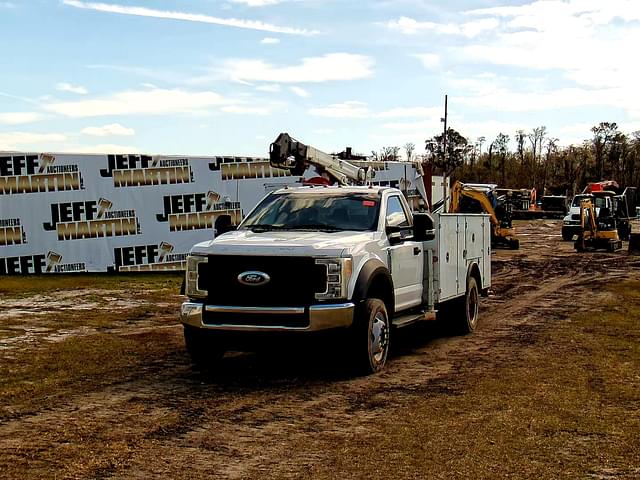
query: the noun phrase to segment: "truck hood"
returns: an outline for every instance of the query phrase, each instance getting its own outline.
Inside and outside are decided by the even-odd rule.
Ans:
[[[249,230],[242,230],[229,232],[211,241],[200,243],[193,247],[192,253],[234,255],[261,255],[306,256],[338,256],[350,254],[354,246],[378,240],[381,235],[377,232],[358,232],[350,231],[330,232],[308,231],[276,231],[255,233]]]

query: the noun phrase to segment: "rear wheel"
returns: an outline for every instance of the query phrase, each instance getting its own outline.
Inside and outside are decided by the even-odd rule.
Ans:
[[[210,368],[216,365],[224,355],[225,349],[219,341],[214,332],[196,328],[188,325],[184,325],[184,336],[186,349],[194,365],[200,368]]]
[[[384,302],[378,299],[366,299],[362,305],[356,317],[352,333],[353,337],[351,347],[354,354],[354,363],[358,373],[369,374],[382,370],[388,357],[391,325]]]
[[[460,333],[466,334],[475,331],[478,322],[479,302],[479,291],[476,279],[474,277],[470,276],[467,281],[467,286],[465,296],[457,300],[457,304],[455,310],[457,329]]]
[[[572,240],[573,236],[572,232],[570,230],[563,228],[562,231],[562,238],[564,241],[568,241]]]

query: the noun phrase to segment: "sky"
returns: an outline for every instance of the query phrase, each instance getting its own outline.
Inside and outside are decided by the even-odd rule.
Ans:
[[[484,135],[490,142],[501,132],[514,137],[516,131],[544,125],[561,146],[591,138],[591,127],[603,121],[616,122],[626,134],[640,129],[640,64],[637,60],[637,47],[640,43],[640,0],[447,0],[103,0],[0,0],[0,150],[68,152],[267,156],[270,143],[282,132],[330,153],[349,147],[360,153],[414,142],[417,154],[423,153],[426,139],[443,132],[444,94],[448,95],[449,125],[473,141]]]

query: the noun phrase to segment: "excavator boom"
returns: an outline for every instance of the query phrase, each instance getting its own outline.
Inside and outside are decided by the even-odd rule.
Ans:
[[[489,215],[492,228],[492,243],[495,245],[504,245],[512,249],[519,249],[519,242],[511,225],[510,216],[507,222],[501,221],[498,217],[494,207],[488,196],[494,186],[471,184],[464,184],[458,181],[453,185],[450,213],[461,213],[461,200],[465,197],[473,200],[478,203],[484,213]]]

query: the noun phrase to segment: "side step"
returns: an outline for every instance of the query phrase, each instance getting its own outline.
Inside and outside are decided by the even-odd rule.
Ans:
[[[421,312],[404,315],[397,317],[392,320],[392,326],[399,328],[404,327],[415,323],[421,321],[436,321],[436,311],[430,311],[428,312]]]

